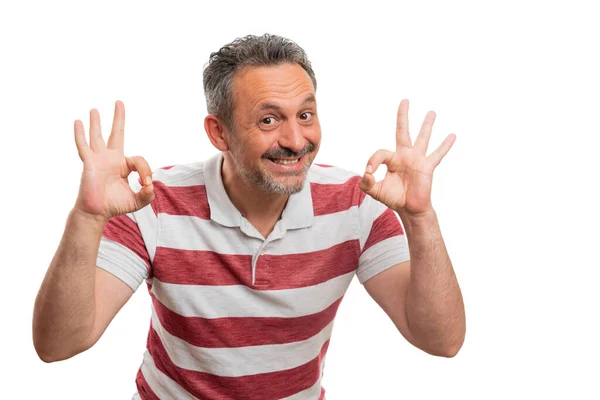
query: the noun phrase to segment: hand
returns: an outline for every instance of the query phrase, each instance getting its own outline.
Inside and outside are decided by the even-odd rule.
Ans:
[[[426,153],[436,113],[432,111],[427,113],[419,134],[413,147],[408,128],[408,100],[401,101],[398,111],[396,135],[396,151],[379,150],[372,155],[368,162],[366,171],[359,184],[360,188],[369,195],[399,213],[417,215],[425,213],[433,209],[431,203],[431,193],[433,172],[450,149],[457,136],[451,133],[436,150],[427,157]],[[381,164],[385,164],[388,170],[384,180],[376,182],[373,174]]]
[[[121,101],[116,101],[112,130],[106,146],[101,133],[99,112],[95,109],[90,110],[90,147],[86,141],[83,124],[80,120],[76,120],[74,124],[75,140],[79,155],[84,165],[78,197],[75,206],[76,210],[100,220],[107,221],[112,217],[139,210],[149,204],[154,198],[151,170],[147,162],[141,156],[125,157],[123,152],[125,112],[124,105]],[[143,187],[138,193],[134,193],[130,188],[127,178],[132,171],[137,171],[144,183]]]

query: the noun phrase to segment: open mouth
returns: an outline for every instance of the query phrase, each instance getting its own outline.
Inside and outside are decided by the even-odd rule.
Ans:
[[[305,164],[304,159],[307,155],[306,154],[302,156],[297,158],[266,158],[273,169],[274,168],[283,171],[299,171],[303,169]]]
[[[277,164],[284,165],[293,165],[298,163],[300,159],[300,158],[290,160],[286,159],[275,159],[269,158],[269,160]]]

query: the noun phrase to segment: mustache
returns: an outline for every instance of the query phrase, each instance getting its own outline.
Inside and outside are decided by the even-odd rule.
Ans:
[[[306,146],[299,152],[292,151],[291,149],[283,147],[276,150],[270,151],[264,154],[263,154],[262,158],[299,158],[306,154],[310,153],[315,150],[315,145],[311,143]]]

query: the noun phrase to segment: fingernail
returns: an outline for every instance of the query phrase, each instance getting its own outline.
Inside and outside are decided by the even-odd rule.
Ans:
[[[366,172],[371,173],[372,173],[373,169],[374,168],[370,165],[368,165],[366,169]]]
[[[152,184],[152,180],[150,176],[147,176],[145,180],[145,184],[148,185]]]

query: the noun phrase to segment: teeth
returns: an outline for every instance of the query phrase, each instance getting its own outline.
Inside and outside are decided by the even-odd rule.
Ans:
[[[292,160],[285,160],[273,159],[273,162],[278,163],[276,164],[281,164],[288,165],[297,163],[299,160],[300,159]]]

